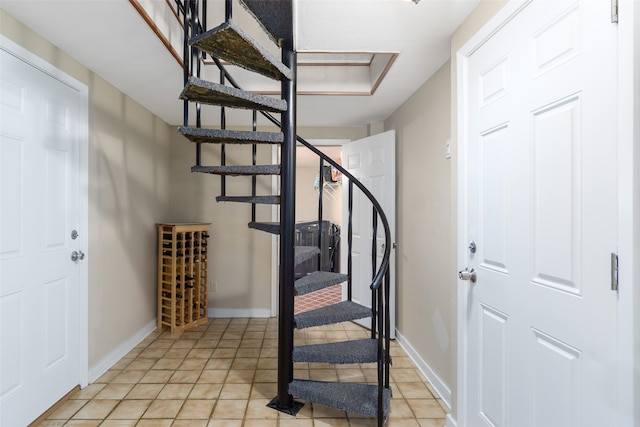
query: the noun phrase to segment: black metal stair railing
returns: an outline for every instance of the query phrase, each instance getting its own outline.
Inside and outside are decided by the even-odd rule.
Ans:
[[[201,77],[202,65],[207,53],[194,46],[189,46],[189,40],[206,31],[207,0],[174,0],[178,17],[182,14],[184,31],[183,42],[183,84],[186,86],[191,76]],[[221,85],[225,85],[229,75],[218,58],[211,57],[220,71],[219,81]],[[185,99],[183,110],[183,127],[189,127],[189,101]],[[202,166],[202,143],[196,143],[196,154],[195,165]],[[225,0],[225,21],[228,22],[232,16],[232,0]],[[226,106],[220,106],[220,129],[226,129]],[[226,196],[226,175],[220,175],[220,196]],[[201,128],[201,104],[196,102],[196,128]],[[226,166],[226,144],[222,143],[220,154],[220,166]],[[257,152],[257,144],[252,144],[252,164],[256,166]],[[252,195],[256,196],[257,178],[252,176]],[[257,111],[253,110],[254,119],[252,129],[255,133],[257,129]],[[252,202],[252,221],[255,221],[256,204]],[[240,88],[234,82],[233,87]]]
[[[383,224],[385,235],[384,252],[380,267],[376,270],[375,260],[372,270],[373,276],[370,288],[376,290],[381,288],[386,271],[389,267],[391,248],[390,228],[382,207],[374,196],[366,187],[366,186],[335,160],[331,158],[300,136],[296,136],[296,140],[319,157],[321,163],[319,175],[322,180],[324,162],[338,170],[343,176],[348,178],[349,186],[348,198],[349,202],[348,214],[349,220],[348,243],[350,249],[352,246],[352,238],[353,188],[354,184],[369,199],[372,204],[374,214],[379,215]],[[225,75],[228,82],[237,89],[242,89],[240,85],[233,79],[224,66],[219,60],[213,59],[218,67]],[[269,113],[264,111],[259,112],[278,128],[282,125],[274,116]],[[351,253],[349,253],[348,260],[349,267],[348,276],[352,278]],[[319,195],[319,217],[321,222],[322,214],[322,199]],[[352,286],[350,278],[348,289],[349,301],[352,296]],[[372,249],[373,253],[377,250],[374,237]]]
[[[287,111],[282,112],[282,123],[267,111],[259,111],[263,116],[285,134],[281,150],[280,233],[280,299],[279,310],[280,322],[279,347],[285,353],[279,352],[278,396],[275,400],[277,409],[282,410],[295,404],[287,388],[293,379],[293,363],[291,354],[293,346],[293,294],[294,270],[295,218],[295,146],[297,141],[319,157],[319,162],[318,233],[318,245],[322,249],[323,190],[324,170],[327,164],[339,171],[348,181],[348,209],[347,240],[348,244],[347,267],[347,300],[352,301],[353,253],[353,227],[354,193],[357,189],[371,202],[372,216],[372,274],[370,286],[372,297],[371,337],[377,340],[378,392],[378,425],[382,426],[384,418],[384,407],[385,391],[389,393],[390,339],[390,317],[391,237],[389,224],[381,205],[366,186],[341,165],[295,133],[295,100],[296,86],[295,79],[296,57],[291,40],[283,40],[283,64],[293,70],[294,79],[282,79],[282,98],[288,102]],[[184,86],[192,76],[200,77],[203,52],[187,42],[195,36],[205,32],[206,0],[175,0],[179,11],[184,15]],[[242,89],[217,57],[211,57],[220,71],[220,84],[229,84],[237,89]],[[382,258],[378,264],[377,241],[379,226],[384,232],[384,242]],[[201,142],[196,144],[196,165],[201,166],[202,161]],[[196,103],[196,127],[201,128],[201,110],[200,103]],[[189,126],[189,107],[185,99],[184,110],[184,128]],[[231,0],[225,0],[226,7],[225,18],[226,23],[231,19]],[[226,129],[225,107],[221,106],[221,128]],[[252,165],[256,166],[257,146],[254,142],[252,149]],[[221,144],[221,162],[224,167],[226,160],[225,144]],[[252,130],[257,131],[257,111],[253,110]],[[256,222],[256,201],[252,202],[251,221]],[[226,195],[225,174],[221,178],[221,196]],[[252,197],[256,196],[256,179],[255,174],[252,178]],[[317,265],[322,265],[320,253]]]
[[[186,86],[191,76],[201,77],[201,60],[203,53],[196,48],[189,46],[188,41],[197,34],[201,33],[206,26],[207,4],[206,0],[201,3],[197,0],[186,0],[183,2],[176,0],[176,4],[178,13],[182,12],[184,36],[183,41],[183,84]],[[189,101],[185,99],[183,102],[183,126],[187,127],[189,124]],[[196,105],[196,127],[201,128],[201,108],[199,102]],[[201,143],[196,143],[196,165],[201,166]]]

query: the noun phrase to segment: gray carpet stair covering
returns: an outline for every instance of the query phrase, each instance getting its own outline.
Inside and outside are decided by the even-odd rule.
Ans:
[[[221,25],[192,39],[189,43],[216,57],[277,80],[293,78],[293,72],[230,20]],[[370,384],[314,381],[294,379],[289,385],[289,393],[296,398],[371,417],[378,417],[379,393],[382,389],[382,403],[383,418],[387,420],[390,408],[391,390]],[[286,101],[241,90],[191,77],[181,94],[179,99],[218,106],[276,112],[287,111]],[[292,354],[294,362],[342,364],[376,363],[378,359],[378,340],[370,338],[337,342],[295,346]],[[254,16],[274,41],[290,37],[293,27],[290,21],[292,0],[240,0],[241,4]],[[283,142],[283,134],[279,132],[258,132],[180,127],[178,132],[194,143],[251,144],[278,144]],[[343,301],[335,304],[294,315],[295,327],[300,329],[372,317],[372,309],[350,301]],[[297,280],[294,285],[296,296],[308,294],[348,281],[348,275],[317,270]],[[280,175],[280,165],[205,166],[197,165],[191,168],[192,172],[237,176]],[[217,202],[231,202],[265,204],[280,204],[280,195],[246,196],[225,196],[216,197]],[[322,251],[316,246],[294,246],[294,263],[298,265],[319,255]],[[252,221],[248,223],[249,228],[279,235],[281,231],[280,223]]]
[[[317,271],[310,273],[299,279],[294,283],[296,295],[303,295],[323,289],[327,287],[342,283],[348,281],[348,275],[324,271]]]
[[[234,64],[276,80],[293,79],[293,72],[267,50],[261,46],[250,36],[245,32],[233,21],[229,20],[211,30],[196,36],[189,41],[191,45],[218,58],[224,59]]]
[[[317,326],[326,325],[371,317],[372,313],[371,309],[350,301],[343,301],[336,304],[300,313],[294,316],[294,321],[297,328],[302,329]]]
[[[229,86],[203,80],[192,76],[189,79],[185,87],[179,97],[179,99],[206,104],[236,108],[266,111],[277,113],[284,112],[287,108],[287,104],[285,100],[249,92]]]
[[[191,141],[197,143],[217,143],[240,144],[281,144],[284,138],[282,132],[265,132],[239,131],[223,129],[214,129],[185,127],[180,127],[177,131]]]
[[[250,12],[277,45],[280,39],[291,38],[293,30],[292,15],[292,2],[289,0],[239,0],[243,7]]]
[[[267,196],[217,196],[216,199],[217,202],[230,202],[245,203],[268,204],[280,204],[280,196],[274,195],[269,195]]]
[[[301,263],[310,259],[315,256],[319,255],[321,252],[319,248],[315,246],[294,246],[294,264],[297,265],[301,264]]]
[[[378,411],[377,407],[378,399],[378,386],[369,384],[349,383],[329,382],[305,380],[293,380],[289,386],[289,392],[295,397],[333,407],[338,409],[371,417],[377,417]],[[391,394],[391,389],[383,389],[383,412],[386,418],[389,413]]]
[[[207,173],[211,174],[237,176],[245,175],[249,176],[254,175],[280,175],[280,165],[263,165],[253,166],[249,165],[233,166],[200,166],[196,165],[191,167],[191,172]]]
[[[296,346],[293,351],[293,357],[295,362],[307,362],[337,364],[372,363],[377,362],[377,340],[369,338],[365,339],[328,343]]]

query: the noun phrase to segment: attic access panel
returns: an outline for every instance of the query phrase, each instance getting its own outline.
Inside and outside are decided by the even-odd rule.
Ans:
[[[298,74],[297,91],[298,95],[334,95],[369,96],[373,95],[384,79],[399,54],[395,52],[298,52]],[[243,89],[262,94],[277,95],[281,92],[279,83],[254,74],[228,63],[223,63]],[[208,58],[205,62],[205,73],[211,73],[209,79],[215,79],[218,74],[218,70],[213,61]]]

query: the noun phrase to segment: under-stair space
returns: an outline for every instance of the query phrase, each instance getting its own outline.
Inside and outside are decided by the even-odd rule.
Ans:
[[[382,426],[388,418],[391,401],[389,374],[390,357],[389,304],[390,271],[389,258],[389,227],[380,205],[365,187],[336,162],[296,135],[296,56],[293,38],[293,9],[291,0],[274,0],[267,3],[261,0],[240,0],[240,4],[254,17],[282,51],[281,60],[257,43],[254,38],[232,20],[232,1],[226,0],[225,16],[220,18],[213,29],[206,28],[206,1],[186,0],[183,5],[185,36],[184,69],[184,89],[178,97],[184,101],[184,124],[178,131],[195,146],[196,161],[190,171],[220,176],[221,194],[212,195],[219,202],[245,203],[252,206],[247,227],[279,236],[278,366],[278,392],[268,407],[293,415],[308,401],[356,414],[377,418],[378,426]],[[361,191],[371,200],[373,235],[385,237],[386,247],[381,263],[373,246],[371,288],[372,306],[368,308],[351,300],[352,279],[351,240],[353,226],[351,213],[345,234],[349,236],[342,249],[349,251],[348,262],[339,272],[324,268],[322,226],[318,233],[317,245],[295,245],[295,142],[299,142],[318,156],[318,224],[323,224],[322,206],[325,170],[335,168],[348,180],[349,212],[353,211],[353,191]],[[293,376],[295,363],[370,364],[378,373],[375,383],[359,382],[318,381],[306,378],[297,379]],[[294,328],[299,330],[336,324],[369,318],[371,328],[369,337],[336,342],[299,345],[294,338]],[[282,91],[279,99],[242,90],[223,66],[224,61],[281,82]],[[225,112],[227,108],[254,110],[252,131],[226,130]],[[219,106],[221,117],[219,130],[201,128],[201,104]],[[279,146],[280,160],[279,164],[256,164],[256,147],[265,144]],[[226,180],[236,176],[245,176],[252,180],[251,194],[226,194]],[[220,82],[204,81],[200,75],[203,55],[211,56],[220,70]],[[252,145],[253,156],[244,164],[226,164],[227,154],[239,145]],[[278,194],[257,194],[256,178],[263,175],[278,177],[280,190]],[[203,144],[219,146],[221,164],[204,164],[202,152]],[[257,217],[257,204],[278,206],[279,222]],[[332,299],[320,306],[302,308],[304,299],[314,294],[332,294]],[[259,131],[256,118],[259,113],[281,131]],[[296,267],[312,259],[318,270],[296,274]],[[277,120],[272,114],[281,114],[281,120]],[[342,300],[344,286],[347,298]]]

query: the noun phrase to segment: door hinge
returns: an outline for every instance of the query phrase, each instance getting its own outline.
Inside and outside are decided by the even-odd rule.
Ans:
[[[611,290],[614,291],[618,291],[619,280],[618,277],[618,255],[614,253],[611,253]]]
[[[618,0],[611,0],[611,22],[614,23],[618,23],[618,8],[619,8],[618,4]]]

